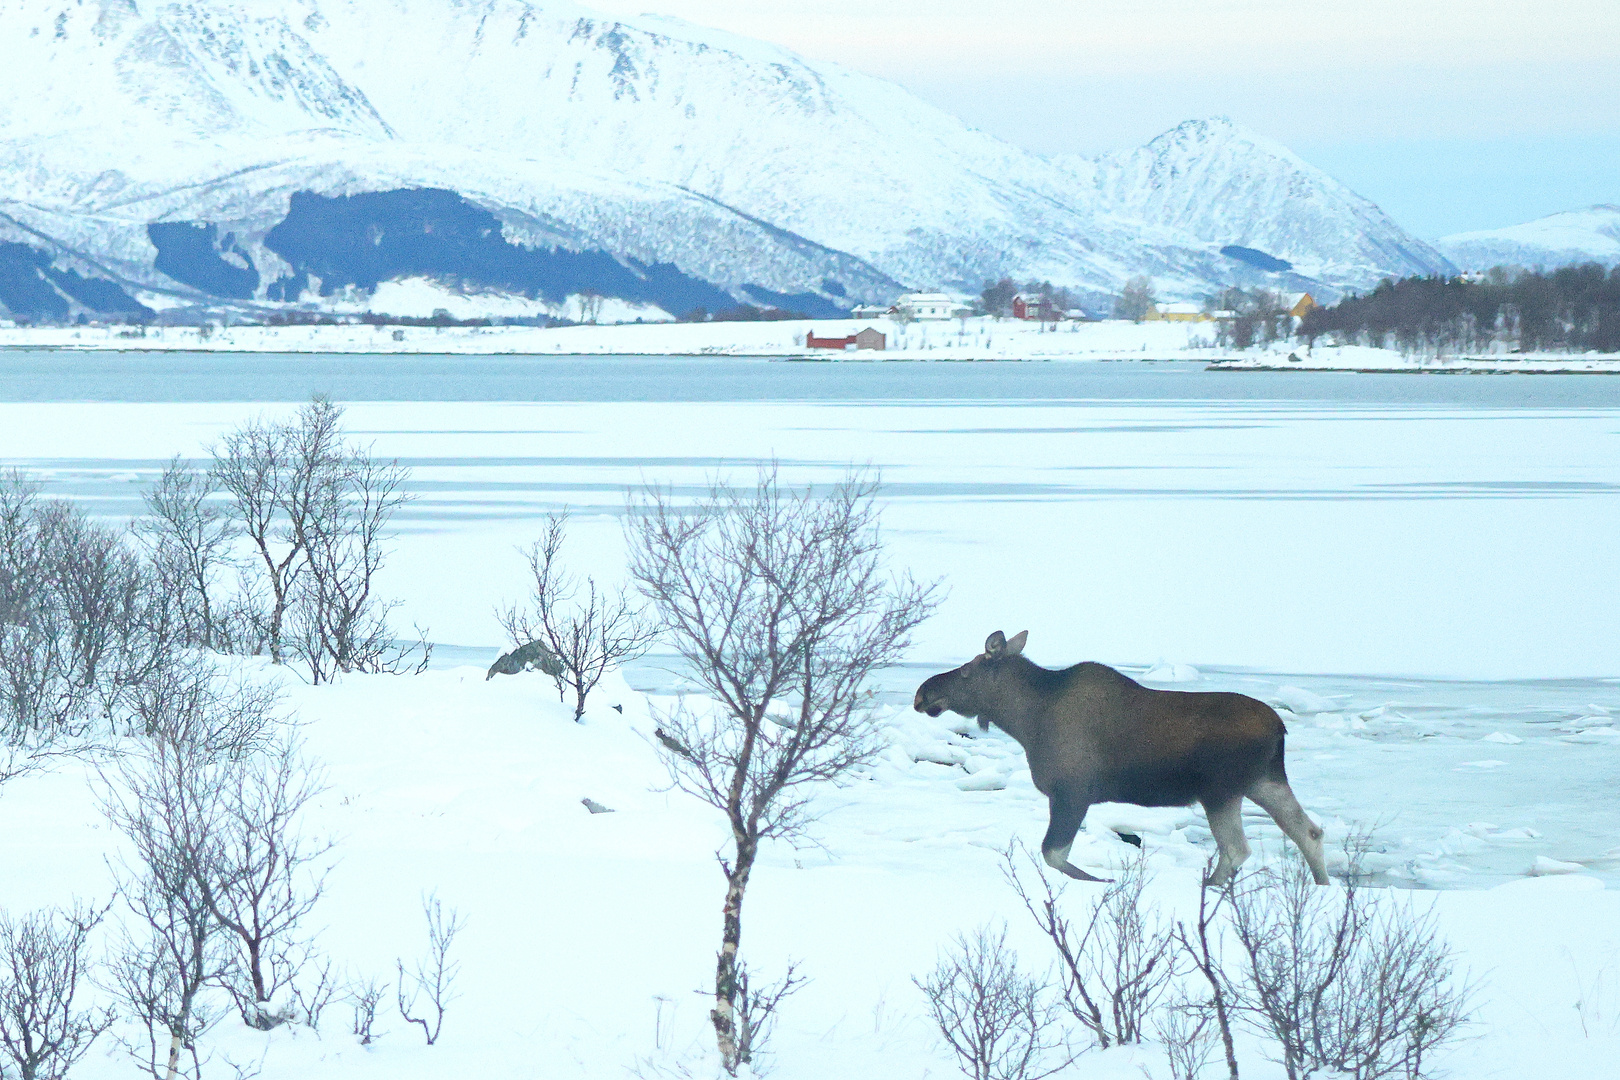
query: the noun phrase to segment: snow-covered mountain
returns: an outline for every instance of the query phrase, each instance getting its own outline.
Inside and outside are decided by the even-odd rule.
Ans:
[[[1579,210],[1560,213],[1502,229],[1463,232],[1444,237],[1435,244],[1457,265],[1466,270],[1482,271],[1500,265],[1549,268],[1593,262],[1609,266],[1620,266],[1620,205],[1602,204]]]
[[[0,143],[0,258],[46,307],[93,307],[78,280],[108,277],[151,306],[227,299],[239,304],[360,303],[379,281],[424,277],[461,292],[520,295],[551,306],[587,290],[676,313],[744,300],[825,313],[915,286],[973,291],[990,276],[1045,277],[1100,300],[1132,274],[1152,274],[1164,296],[1198,296],[1228,283],[1285,280],[1330,291],[1444,265],[1366,202],[1283,150],[1221,121],[1185,126],[1142,150],[1097,161],[1042,159],[970,128],[894,85],[762,43],[656,16],[614,20],[573,4],[493,0],[0,0]]]
[[[1175,229],[1224,248],[1231,257],[1254,266],[1353,287],[1369,286],[1389,274],[1443,273],[1451,269],[1440,252],[1404,232],[1375,205],[1276,142],[1240,128],[1227,117],[1188,121],[1139,148],[1105,155],[1093,162],[1075,162],[1076,173],[1092,178],[1106,205],[1117,215]]]

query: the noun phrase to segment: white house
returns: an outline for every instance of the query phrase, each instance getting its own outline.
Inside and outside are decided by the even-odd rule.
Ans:
[[[903,295],[896,301],[896,311],[914,320],[948,320],[966,312],[966,308],[951,296],[940,293],[913,293]]]

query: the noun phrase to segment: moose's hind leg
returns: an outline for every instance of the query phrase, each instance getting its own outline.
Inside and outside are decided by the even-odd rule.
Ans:
[[[1208,884],[1217,887],[1225,885],[1243,862],[1249,857],[1250,851],[1243,829],[1241,814],[1242,796],[1232,796],[1221,800],[1204,800],[1203,804],[1210,830],[1216,842],[1219,856],[1216,866],[1208,878]]]
[[[1298,846],[1318,885],[1325,885],[1329,883],[1323,850],[1323,830],[1309,819],[1286,781],[1268,777],[1260,780],[1250,790],[1247,795],[1270,815],[1286,835]]]
[[[1043,858],[1049,866],[1076,880],[1099,882],[1109,880],[1096,877],[1072,865],[1067,858],[1090,804],[1075,800],[1061,793],[1054,793],[1050,798],[1050,816],[1049,827],[1041,846]]]

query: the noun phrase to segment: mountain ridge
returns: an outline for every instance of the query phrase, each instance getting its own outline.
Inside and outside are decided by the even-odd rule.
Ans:
[[[509,243],[612,258],[627,268],[666,264],[739,300],[762,294],[795,296],[819,310],[891,298],[907,286],[974,292],[986,277],[1047,278],[1102,306],[1127,276],[1150,273],[1164,296],[1198,296],[1228,284],[1285,284],[1329,293],[1447,264],[1348,189],[1229,121],[1204,121],[1203,169],[1183,168],[1192,185],[1157,184],[1148,151],[1188,125],[1142,148],[1089,162],[1043,159],[974,129],[891,84],[761,42],[663,17],[611,18],[576,4],[494,0],[220,0],[143,7],[131,0],[0,0],[0,46],[16,60],[0,70],[0,92],[16,104],[0,121],[10,160],[0,166],[0,211],[66,250],[106,264],[153,304],[209,299],[158,270],[148,225],[187,222],[211,225],[259,275],[253,303],[271,303],[264,286],[297,271],[263,243],[299,191],[326,198],[409,190],[449,190],[497,218]],[[1290,262],[1296,271],[1279,276],[1221,254],[1235,243]],[[1223,232],[1187,209],[1213,195],[1225,198],[1232,227]],[[325,295],[317,285],[293,299],[318,304]],[[1136,172],[1147,176],[1148,193],[1131,189]]]
[[[1471,271],[1483,271],[1499,265],[1552,268],[1591,262],[1620,267],[1620,204],[1596,204],[1579,209],[1561,212],[1499,229],[1469,231],[1448,235],[1435,242],[1458,266]]]

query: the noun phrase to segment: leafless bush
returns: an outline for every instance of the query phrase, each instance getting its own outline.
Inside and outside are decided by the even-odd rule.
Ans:
[[[171,658],[177,643],[165,600],[118,532],[94,523],[64,501],[40,499],[37,488],[12,473],[0,477],[0,779],[31,770],[53,755],[80,751],[105,739],[113,721],[126,707],[128,694]]]
[[[588,695],[608,669],[644,654],[656,635],[656,628],[623,590],[608,591],[587,575],[583,581],[562,571],[557,559],[565,537],[568,512],[549,514],[545,533],[526,552],[533,581],[530,602],[526,607],[512,606],[501,613],[501,622],[516,647],[537,641],[556,661],[561,670],[555,677],[561,701],[569,689],[575,696],[575,720],[583,716]]]
[[[1039,1080],[1065,1069],[1075,1059],[1058,1028],[1062,1006],[1053,999],[1052,988],[1045,979],[1020,971],[1016,954],[1005,944],[1005,928],[996,931],[985,925],[969,936],[958,936],[928,978],[912,980],[927,998],[930,1014],[964,1074],[976,1080]]]
[[[182,1051],[190,1056],[189,1077],[196,1080],[203,1066],[196,1042],[221,1016],[204,1001],[205,989],[225,976],[231,961],[203,879],[214,871],[207,861],[218,825],[221,764],[202,744],[174,739],[161,732],[147,742],[144,754],[119,759],[111,776],[104,776],[103,811],[109,822],[130,840],[133,856],[116,864],[120,890],[135,927],[127,927],[112,957],[110,985],[129,1014],[144,1026],[145,1045],[121,1039],[125,1049],[156,1080],[173,1080],[180,1074]]]
[[[176,654],[131,690],[129,697],[132,732],[146,738],[196,747],[206,758],[239,758],[268,748],[281,697],[276,690],[237,673],[226,672],[203,654],[185,652]]]
[[[346,995],[352,1007],[352,1034],[358,1038],[361,1045],[370,1045],[382,1037],[383,1033],[375,1030],[378,1008],[388,988],[387,983],[372,977],[363,982],[351,982]]]
[[[1058,953],[1061,998],[1065,1007],[1102,1047],[1142,1041],[1146,1020],[1172,985],[1179,972],[1174,932],[1143,899],[1149,876],[1144,858],[1138,856],[1088,905],[1083,923],[1077,925],[1061,912],[1061,903],[1068,886],[1066,879],[1054,887],[1041,862],[1019,844],[1004,852],[1003,874]],[[1027,862],[1040,886],[1027,885],[1019,867]]]
[[[77,903],[69,909],[47,909],[19,917],[0,912],[0,1061],[15,1068],[18,1080],[61,1080],[113,1021],[113,1014],[108,1010],[80,1007],[75,1003],[91,962],[87,953],[90,935],[107,911]]]
[[[802,987],[807,980],[797,973],[796,965],[790,963],[783,978],[762,988],[751,985],[749,972],[745,963],[739,962],[737,1009],[737,1045],[739,1061],[752,1064],[756,1076],[762,1072],[761,1067],[782,1002]]]
[[[825,495],[783,493],[774,471],[767,471],[750,490],[716,484],[699,506],[678,509],[663,491],[648,491],[633,508],[628,527],[634,576],[693,675],[716,703],[700,712],[681,707],[661,718],[659,746],[674,785],[722,812],[731,828],[730,852],[717,855],[727,882],[712,1018],[723,1067],[734,1076],[742,1062],[737,1023],[739,952],[745,891],[762,841],[798,837],[814,815],[810,802],[816,787],[866,763],[876,752],[868,676],[901,657],[912,631],[937,604],[934,587],[884,575],[873,480],[852,475]]]
[[[1154,1033],[1166,1052],[1172,1080],[1199,1080],[1214,1056],[1217,1034],[1214,1011],[1206,1004],[1183,1001],[1159,1008],[1154,1014]]]
[[[229,651],[241,631],[232,627],[232,606],[218,597],[220,576],[233,567],[230,548],[238,530],[223,506],[212,498],[215,489],[208,474],[192,469],[183,458],[173,458],[154,487],[142,495],[149,515],[134,524],[135,533],[144,541],[161,591],[173,605],[182,642],[187,645]]]
[[[261,623],[273,661],[282,664],[290,647],[309,665],[312,681],[324,681],[337,672],[404,669],[408,657],[420,650],[425,665],[426,642],[404,650],[396,649],[386,619],[394,605],[375,593],[375,576],[387,556],[390,521],[409,498],[401,488],[408,474],[399,464],[374,460],[366,449],[344,443],[341,407],[317,396],[289,423],[253,421],[227,434],[213,450],[213,479],[230,497],[235,525],[251,544],[268,594]]]
[[[438,897],[431,894],[423,898],[423,910],[428,925],[429,955],[407,972],[402,960],[397,961],[396,1003],[401,1016],[409,1023],[421,1026],[428,1046],[434,1045],[440,1036],[447,1007],[457,996],[451,991],[460,968],[459,961],[449,961],[449,953],[456,937],[465,926],[465,919],[453,908],[445,909]],[[417,1016],[419,998],[426,997],[431,1016]]]
[[[1223,938],[1219,916],[1232,895],[1232,883],[1217,887],[1209,885],[1217,859],[1211,856],[1200,879],[1198,910],[1193,922],[1178,921],[1174,931],[1175,939],[1184,958],[1205,982],[1208,998],[1202,1014],[1213,1023],[1213,1032],[1219,1036],[1230,1080],[1238,1080],[1239,1075],[1233,1036],[1234,1010],[1240,1007],[1243,996],[1241,990],[1234,988],[1223,966]]]
[[[298,586],[298,603],[294,609],[294,648],[317,684],[345,671],[394,672],[424,669],[432,649],[420,635],[416,646],[398,647],[387,619],[399,601],[385,600],[374,593],[375,576],[387,557],[388,527],[395,513],[409,499],[402,489],[409,472],[395,462],[381,462],[351,447],[323,479],[304,525],[306,570]]]
[[[1351,874],[1341,894],[1317,889],[1303,866],[1292,860],[1285,868],[1256,870],[1232,896],[1232,923],[1243,952],[1244,1014],[1254,1028],[1278,1043],[1288,1080],[1302,1080],[1321,1071],[1336,1071],[1355,1080],[1376,1080],[1389,1076],[1426,1077],[1426,1059],[1468,1022],[1472,990],[1457,980],[1455,953],[1439,935],[1432,913],[1415,913],[1411,904],[1389,895],[1373,900]]]
[[[300,980],[313,956],[307,938],[301,936],[301,924],[322,897],[330,842],[312,838],[301,830],[299,819],[304,807],[324,789],[321,771],[303,757],[290,737],[270,750],[227,762],[219,774],[217,825],[206,849],[205,871],[198,874],[208,905],[234,945],[234,961],[225,983],[246,1023],[265,1030],[287,1021],[295,1012],[290,1001],[275,1007],[270,1003]]]

